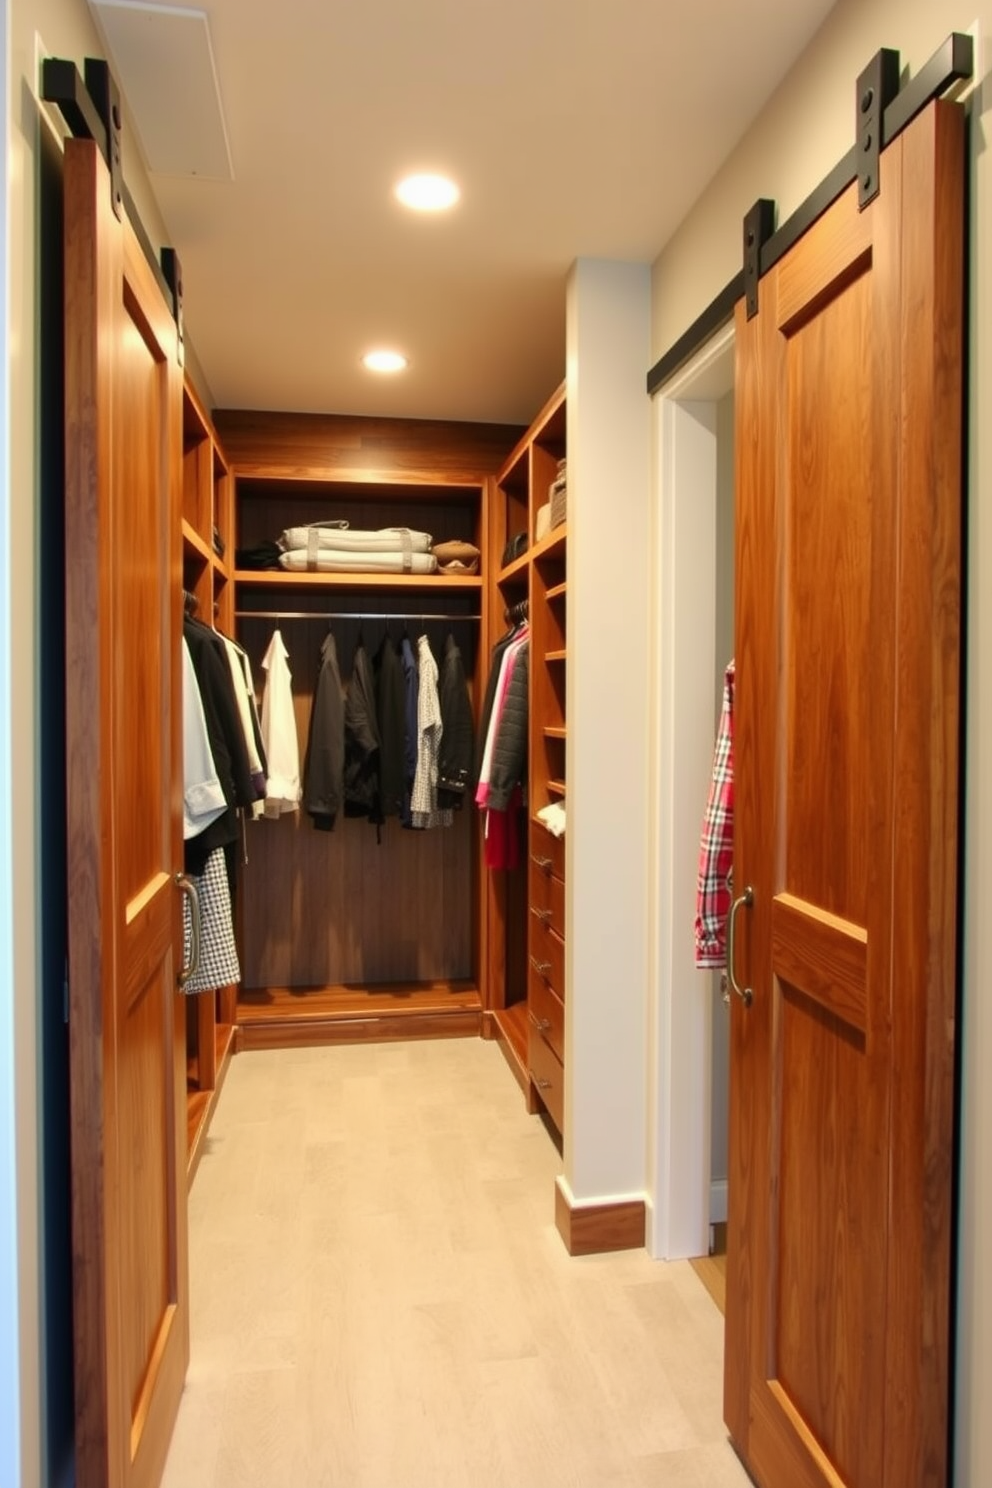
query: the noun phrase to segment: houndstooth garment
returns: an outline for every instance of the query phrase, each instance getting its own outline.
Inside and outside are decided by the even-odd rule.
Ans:
[[[203,874],[191,879],[199,892],[201,928],[200,958],[197,970],[181,989],[187,995],[210,991],[239,982],[241,975],[232,922],[230,894],[223,847],[209,853]],[[192,941],[192,925],[189,896],[183,895],[183,924],[184,964],[189,964]]]

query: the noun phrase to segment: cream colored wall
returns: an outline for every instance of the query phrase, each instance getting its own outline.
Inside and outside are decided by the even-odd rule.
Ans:
[[[986,1405],[992,1386],[992,1293],[987,1262],[992,1233],[992,1021],[987,989],[992,977],[992,919],[984,909],[992,899],[992,774],[986,764],[992,750],[992,412],[992,156],[989,146],[992,81],[986,80],[972,100],[972,188],[969,397],[968,600],[963,987],[961,1030],[963,1053],[962,1135],[955,1447],[957,1488],[975,1488],[992,1481],[992,1415]],[[858,73],[882,45],[899,49],[903,67],[915,74],[952,31],[981,24],[978,76],[988,78],[992,12],[990,0],[841,0],[815,39],[654,264],[652,274],[652,361],[656,360],[740,269],[741,217],[758,196],[775,197],[783,221],[847,151],[854,140],[854,85]]]
[[[7,10],[10,52],[7,121],[9,299],[8,358],[10,436],[8,458],[10,504],[0,542],[6,555],[17,556],[0,574],[4,615],[0,623],[0,676],[9,679],[9,718],[0,698],[0,760],[8,747],[13,788],[7,795],[9,840],[0,836],[0,894],[5,894],[9,876],[10,945],[4,948],[0,974],[9,978],[14,997],[8,1021],[6,1004],[0,998],[0,1048],[12,1051],[16,1162],[16,1232],[19,1298],[16,1362],[9,1399],[20,1418],[20,1443],[5,1438],[0,1448],[0,1480],[13,1488],[49,1484],[54,1470],[45,1460],[42,1246],[40,1193],[43,1109],[40,1026],[41,1002],[37,925],[39,918],[39,658],[37,621],[43,552],[40,528],[39,371],[39,252],[40,180],[52,167],[53,128],[38,101],[37,56],[41,53],[70,58],[81,67],[84,57],[104,55],[84,0],[12,0]],[[125,177],[153,242],[167,242],[136,150],[125,132]],[[7,1361],[0,1353],[0,1379]]]

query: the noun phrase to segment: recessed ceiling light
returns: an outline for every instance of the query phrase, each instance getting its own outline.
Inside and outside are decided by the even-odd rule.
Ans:
[[[460,194],[458,187],[448,178],[438,174],[420,173],[408,176],[395,187],[395,195],[405,205],[414,210],[429,212],[444,210],[456,204]]]
[[[394,373],[404,370],[408,365],[408,359],[400,353],[392,350],[376,350],[368,353],[362,358],[363,364],[368,370],[380,373]]]

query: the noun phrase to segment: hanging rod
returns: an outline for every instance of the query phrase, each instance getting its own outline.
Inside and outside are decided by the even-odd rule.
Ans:
[[[235,619],[298,620],[392,620],[447,621],[451,623],[463,621],[479,621],[481,616],[476,614],[430,613],[421,611],[407,612],[335,611],[235,610]]]

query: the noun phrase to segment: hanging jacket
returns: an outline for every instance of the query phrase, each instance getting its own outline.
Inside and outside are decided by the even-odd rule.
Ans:
[[[401,822],[404,827],[413,828],[413,822],[411,801],[418,756],[418,728],[419,672],[412,644],[408,636],[404,635],[401,647],[401,660],[404,682],[405,704],[404,753],[404,792]]]
[[[506,810],[515,786],[525,780],[527,758],[528,714],[529,641],[525,641],[517,653],[494,740],[486,805],[492,810]]]
[[[723,968],[726,963],[726,925],[731,903],[734,836],[734,777],[733,732],[735,664],[733,658],[726,668],[721,713],[713,761],[710,785],[703,823],[697,873],[697,905],[695,923],[695,963],[698,968]]]
[[[474,734],[472,713],[461,652],[450,633],[445,644],[439,682],[439,694],[442,722],[442,734],[438,762],[438,808],[461,808],[470,783],[474,754]]]
[[[520,628],[516,626],[498,640],[492,648],[489,673],[480,713],[479,732],[476,743],[473,773],[473,785],[478,786],[481,778],[484,754],[489,732],[503,658],[508,647],[516,637]]]
[[[333,831],[344,798],[345,700],[341,682],[335,637],[329,631],[322,643],[317,681],[311,713],[304,769],[303,805],[317,830]]]
[[[344,812],[346,817],[366,817],[376,825],[382,822],[379,786],[379,757],[380,743],[376,710],[373,671],[364,645],[360,640],[355,651],[345,707]]]
[[[401,816],[404,804],[406,731],[405,726],[405,709],[406,697],[403,669],[391,638],[386,634],[375,658],[376,711],[380,744],[379,775],[381,809],[384,817]]]
[[[280,632],[275,629],[262,662],[267,678],[262,704],[261,729],[268,768],[264,811],[265,817],[277,817],[285,813],[297,811],[301,794],[298,737],[292,691],[292,678],[288,663],[288,653]]]
[[[438,669],[426,635],[418,637],[419,683],[418,708],[418,756],[412,796],[412,814],[414,827],[427,828],[452,825],[451,809],[439,810],[437,803],[438,758],[442,736],[442,721],[437,687]]]
[[[184,843],[184,863],[187,874],[202,875],[209,855],[215,848],[232,844],[238,837],[237,807],[250,805],[255,796],[247,752],[226,651],[220,638],[211,628],[187,616],[183,622],[183,630],[202,703],[212,757],[226,805],[226,810],[200,832]]]

